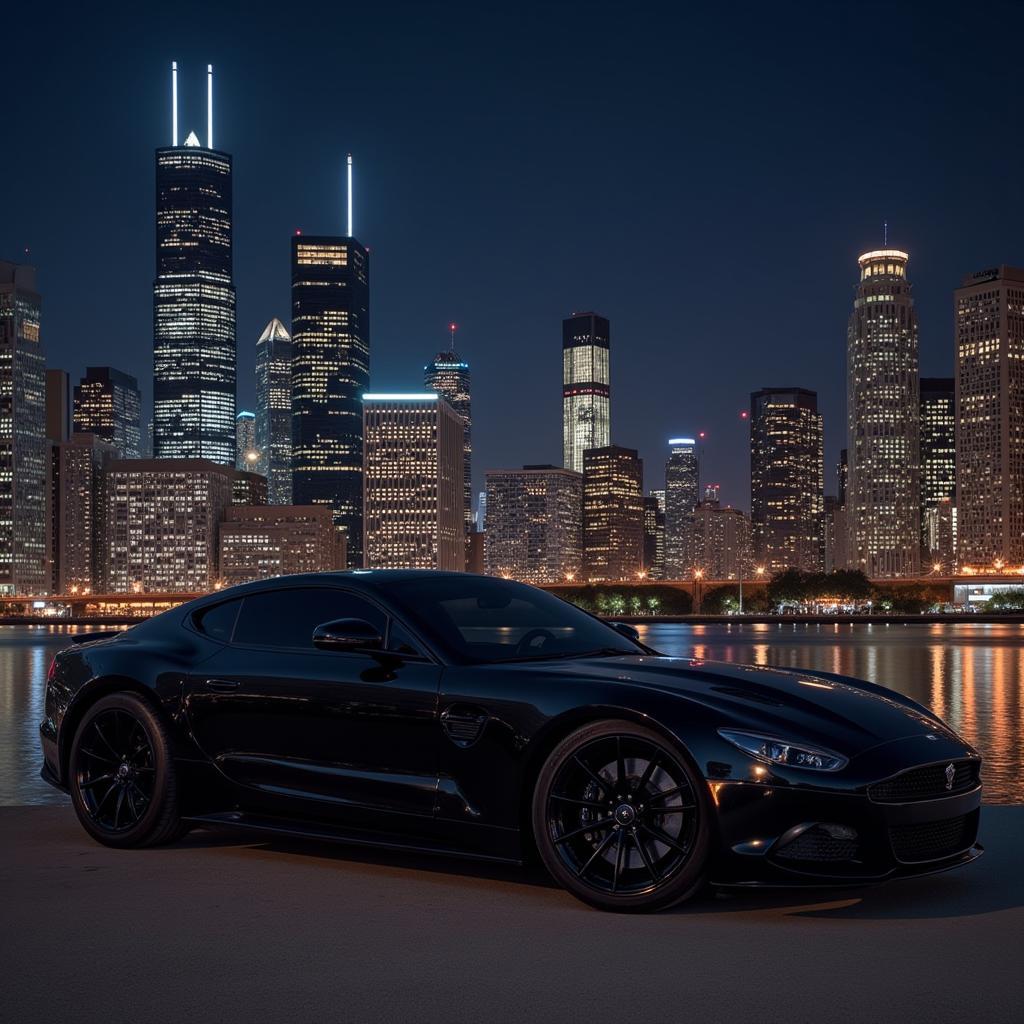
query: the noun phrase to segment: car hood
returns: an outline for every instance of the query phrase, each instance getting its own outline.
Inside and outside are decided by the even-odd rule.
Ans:
[[[759,730],[777,738],[814,741],[850,757],[882,742],[933,733],[957,740],[955,733],[910,698],[875,684],[822,673],[659,656],[588,658],[553,669],[611,683],[626,684],[671,693],[721,712],[724,725]]]

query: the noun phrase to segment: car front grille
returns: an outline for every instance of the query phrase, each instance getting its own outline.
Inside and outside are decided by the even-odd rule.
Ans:
[[[931,799],[964,792],[974,788],[979,782],[980,763],[974,759],[940,763],[911,769],[884,781],[871,785],[868,789],[868,795],[873,801],[883,803],[900,803]],[[954,767],[952,781],[946,775],[949,763]]]
[[[941,859],[969,849],[975,843],[978,815],[976,811],[963,816],[920,824],[894,827],[888,829],[893,852],[897,860],[910,863]]]
[[[858,846],[854,836],[838,836],[831,834],[827,828],[820,825],[816,825],[806,830],[776,850],[774,855],[781,859],[817,862],[842,862],[856,859],[858,852]]]

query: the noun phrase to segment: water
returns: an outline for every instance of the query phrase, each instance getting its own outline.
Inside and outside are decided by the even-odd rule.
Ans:
[[[700,658],[824,670],[864,678],[903,692],[936,711],[981,752],[984,758],[985,799],[993,803],[1024,803],[1024,625],[956,623],[923,625],[655,624],[640,627],[643,641],[666,653]],[[0,626],[0,805],[58,803],[67,798],[41,781],[38,724],[42,716],[46,672],[52,655],[67,643],[74,626]]]

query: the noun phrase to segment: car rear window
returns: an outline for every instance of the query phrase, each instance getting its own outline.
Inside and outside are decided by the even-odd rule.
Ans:
[[[193,619],[195,625],[203,633],[213,639],[223,642],[229,642],[242,602],[240,598],[204,608],[197,612]]]

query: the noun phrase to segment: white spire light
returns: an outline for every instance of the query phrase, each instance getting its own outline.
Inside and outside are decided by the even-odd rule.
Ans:
[[[212,64],[208,64],[208,68],[207,72],[208,78],[207,102],[208,138],[208,148],[213,150],[213,73]]]
[[[172,147],[176,147],[178,143],[178,116],[177,73],[177,61],[172,61],[171,73],[172,83]]]
[[[347,233],[348,237],[353,237],[353,191],[352,184],[353,164],[352,155],[348,153],[347,160]]]

